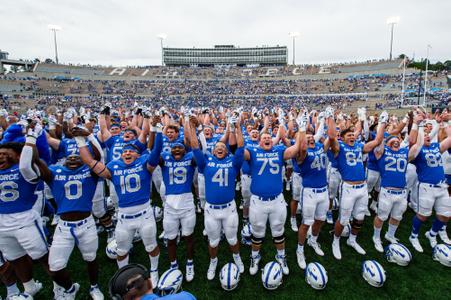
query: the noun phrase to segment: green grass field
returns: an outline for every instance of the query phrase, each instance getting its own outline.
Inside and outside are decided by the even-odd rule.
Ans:
[[[193,282],[183,284],[183,289],[192,293],[199,299],[219,299],[223,297],[234,299],[306,299],[310,298],[333,299],[451,299],[451,269],[432,260],[432,251],[423,233],[430,228],[430,221],[422,228],[420,240],[426,252],[421,254],[414,251],[408,240],[413,213],[409,208],[397,233],[400,242],[407,246],[413,255],[413,260],[408,267],[401,267],[387,262],[383,255],[375,250],[371,239],[372,233],[372,218],[366,217],[365,225],[357,239],[367,252],[365,256],[359,255],[342,240],[341,245],[343,258],[340,262],[333,258],[331,248],[332,237],[329,232],[333,226],[325,224],[319,238],[325,257],[317,257],[311,248],[305,247],[307,262],[317,261],[323,265],[328,273],[329,281],[325,290],[317,291],[309,287],[304,279],[303,271],[297,265],[295,252],[296,248],[297,236],[290,228],[288,221],[286,228],[288,261],[291,273],[284,277],[282,285],[276,291],[268,291],[263,288],[260,273],[254,276],[248,274],[250,246],[242,246],[241,254],[247,271],[242,275],[238,288],[231,292],[222,291],[217,274],[213,281],[207,281],[206,274],[209,262],[206,239],[202,236],[203,218],[198,214],[196,229],[195,278]],[[375,288],[367,284],[361,276],[361,267],[363,260],[374,259],[381,263],[387,273],[387,280],[383,288]],[[74,280],[82,285],[76,299],[89,299],[89,284],[85,267],[78,250],[74,250],[68,268]],[[116,262],[106,257],[105,250],[105,234],[102,234],[98,257],[100,268],[100,286],[108,300],[107,285],[109,279],[117,269]],[[37,263],[35,269],[35,278],[43,282],[44,288],[34,299],[52,299],[52,283]],[[268,233],[262,249],[261,269],[269,261],[274,260],[275,250]],[[141,243],[136,243],[129,261],[149,266],[149,260]],[[220,245],[218,272],[223,265],[232,259],[225,240]],[[160,275],[169,267],[166,248],[160,240],[161,255],[160,260]],[[181,242],[178,252],[179,264],[183,274],[185,270],[185,244]],[[162,226],[161,221],[157,226],[161,233]],[[6,295],[3,287],[1,294]],[[382,236],[387,227],[385,224]]]

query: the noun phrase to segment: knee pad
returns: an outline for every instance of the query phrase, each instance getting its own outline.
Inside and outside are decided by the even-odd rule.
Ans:
[[[53,272],[56,272],[61,270],[67,267],[67,262],[62,259],[50,260],[49,258],[49,270]]]
[[[237,244],[238,240],[236,236],[235,237],[227,239],[228,242],[230,246],[233,246]]]
[[[351,223],[351,227],[354,229],[359,230],[363,227],[363,220],[359,221],[360,220],[353,219]]]
[[[252,244],[257,245],[261,245],[263,242],[263,238],[259,238],[254,236],[253,234],[251,238]]]
[[[285,236],[284,234],[282,235],[277,237],[273,237],[273,243],[277,245],[277,244],[281,244],[285,242]]]
[[[91,262],[95,260],[96,258],[96,252],[92,252],[88,253],[82,254],[83,260],[87,262]]]
[[[92,214],[97,218],[101,218],[106,212],[106,202],[104,198],[102,196],[102,198],[96,201],[93,201],[92,210]]]
[[[213,248],[217,247],[219,245],[220,239],[211,240],[210,238],[209,242],[209,246],[212,248]]]
[[[147,252],[149,253],[152,252],[158,245],[155,240],[155,243],[151,243],[151,244],[145,246],[146,253]]]

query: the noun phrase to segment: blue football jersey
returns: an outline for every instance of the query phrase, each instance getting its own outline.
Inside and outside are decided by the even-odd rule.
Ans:
[[[327,156],[332,168],[338,168],[338,163],[336,158],[333,153],[331,149],[329,147],[329,150],[327,152]]]
[[[253,141],[249,139],[245,141],[245,148],[250,151],[254,148],[260,147],[259,146],[259,142],[257,141]],[[249,162],[248,161],[244,161],[241,169],[243,174],[250,175],[251,175],[251,171]]]
[[[375,156],[374,151],[370,151],[368,154],[367,169],[379,172],[378,163],[378,162]]]
[[[142,143],[137,139],[131,140],[127,142],[124,141],[123,137],[119,135],[114,135],[116,136],[111,136],[106,142],[105,140],[105,145],[107,148],[107,162],[110,162],[114,160],[120,159],[122,154],[123,146],[127,144],[132,143],[138,147],[140,151],[140,153],[143,153],[146,149],[147,145]]]
[[[50,166],[49,168],[51,172],[51,181],[48,183],[57,204],[57,214],[60,214],[68,212],[90,212],[92,209],[92,201],[96,188],[98,180],[97,176],[93,175],[89,167],[84,165],[74,170],[72,170],[64,166]]]
[[[79,154],[79,150],[77,145],[75,141],[75,139],[63,138],[60,143],[59,151],[61,152],[63,157],[67,157],[70,155]]]
[[[209,153],[213,153],[214,148],[217,142],[220,140],[221,136],[217,135],[214,136],[208,139],[206,139],[207,149],[207,150]]]
[[[151,194],[150,184],[151,180],[151,173],[148,171],[147,166],[149,155],[145,154],[136,159],[134,162],[128,165],[124,163],[121,159],[114,160],[107,164],[107,167],[110,172],[112,177],[111,180],[112,181],[116,192],[118,196],[118,207],[128,207],[140,205],[145,203],[150,200]]]
[[[282,172],[282,168],[284,164],[283,154],[287,147],[280,145],[282,146],[274,146],[270,151],[266,151],[259,147],[257,148],[249,149],[250,157],[250,166],[252,179],[251,186],[251,193],[257,196],[269,198],[270,197],[274,197],[282,193],[283,187]]]
[[[381,176],[381,187],[402,188],[406,188],[406,173],[408,162],[408,151],[409,151],[407,147],[401,148],[397,151],[392,151],[389,147],[385,146],[384,153],[377,162],[379,171]]]
[[[172,141],[171,142],[167,136],[163,136],[163,145],[162,154],[170,154],[171,152],[171,145],[175,143],[179,143],[184,144],[184,138],[179,136],[179,137]]]
[[[301,175],[303,179],[302,184],[304,187],[313,188],[319,188],[327,186],[327,156],[324,150],[324,146],[320,143],[315,143],[315,147],[313,148],[308,147],[306,157],[300,165]]]
[[[417,173],[419,182],[433,184],[438,184],[444,181],[445,179],[442,157],[440,151],[440,147],[439,143],[431,143],[430,147],[423,146],[420,152],[416,158],[413,162],[416,166]]]
[[[191,187],[193,180],[195,168],[193,165],[193,154],[194,153],[190,152],[185,154],[183,158],[179,160],[175,160],[170,153],[166,153],[162,154],[163,163],[162,170],[163,180],[165,185],[166,191],[166,195],[174,195],[178,194],[191,193]]]
[[[32,209],[33,206],[37,199],[37,195],[35,193],[39,180],[35,183],[28,183],[19,171],[19,165],[17,164],[5,170],[0,170],[0,214],[6,214],[22,212]]]
[[[366,177],[363,162],[363,144],[359,142],[355,142],[354,146],[349,146],[341,141],[339,142],[340,148],[337,158],[336,156],[337,166],[340,173],[343,181],[364,181]]]
[[[222,159],[219,159],[208,153],[204,155],[198,148],[193,151],[198,167],[200,173],[204,174],[205,180],[205,189],[206,201],[211,204],[224,204],[233,201],[235,196],[235,179],[239,172],[244,159],[244,147],[241,147],[236,150],[235,155],[229,155]]]

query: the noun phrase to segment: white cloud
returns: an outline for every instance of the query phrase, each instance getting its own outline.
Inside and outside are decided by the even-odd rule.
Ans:
[[[281,0],[277,1],[261,0],[135,0],[131,1],[109,0],[80,0],[76,1],[62,0],[10,0],[0,5],[2,49],[8,51],[12,58],[40,58],[53,57],[52,37],[47,28],[47,24],[58,24],[64,29],[58,33],[59,55],[61,61],[67,63],[95,63],[121,65],[138,64],[143,65],[160,64],[161,55],[159,40],[155,37],[162,32],[167,34],[166,45],[177,47],[210,47],[216,44],[234,44],[242,47],[261,45],[285,45],[289,47],[291,62],[291,42],[288,32],[299,31],[302,35],[296,39],[296,59],[298,63],[358,60],[387,57],[389,49],[389,28],[385,21],[389,16],[400,15],[400,22],[395,26],[394,55],[405,53],[410,56],[425,57],[427,43],[432,45],[431,60],[450,60],[449,53],[451,46],[449,19],[448,15],[451,10],[451,1],[429,0],[394,1],[386,0],[373,1],[355,0],[323,0],[309,1]]]

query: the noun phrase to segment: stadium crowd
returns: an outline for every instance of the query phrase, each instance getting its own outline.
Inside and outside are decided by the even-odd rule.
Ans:
[[[260,252],[268,223],[276,251],[275,260],[265,265],[263,286],[274,290],[290,272],[286,252],[296,253],[298,267],[309,270],[309,285],[320,290],[326,286],[322,266],[307,264],[312,258],[304,255],[304,244],[312,247],[317,256],[325,255],[317,240],[324,222],[334,225],[332,256],[339,261],[342,257],[340,237],[348,237],[346,243],[360,255],[366,253],[356,239],[366,216],[371,216],[370,209],[375,211],[373,243],[376,250],[384,253],[384,241],[399,250],[386,254],[390,262],[409,264],[410,250],[399,244],[395,235],[400,222],[412,223],[410,239],[414,251],[423,252],[419,236],[421,225],[435,212],[434,220],[425,237],[434,250],[434,259],[450,266],[451,248],[438,243],[437,236],[446,244],[450,244],[446,229],[451,213],[450,189],[451,177],[451,129],[448,110],[429,114],[422,108],[415,108],[402,117],[382,112],[370,116],[364,107],[344,113],[345,103],[355,101],[355,96],[309,97],[246,96],[192,96],[167,98],[165,88],[161,88],[160,100],[121,96],[81,98],[68,96],[62,104],[60,97],[38,97],[38,106],[22,114],[0,109],[0,250],[2,254],[1,278],[11,299],[30,299],[43,288],[41,283],[33,278],[31,258],[41,264],[53,281],[55,299],[75,299],[80,287],[67,273],[67,263],[74,246],[78,247],[86,264],[90,283],[89,294],[94,300],[105,299],[98,284],[98,227],[105,230],[108,243],[106,253],[123,271],[129,264],[129,253],[132,243],[141,240],[150,259],[141,281],[122,282],[117,278],[111,282],[110,293],[124,297],[139,294],[145,280],[146,290],[153,295],[152,286],[161,296],[179,291],[183,277],[188,283],[194,279],[195,251],[203,251],[195,243],[193,236],[197,213],[204,215],[204,233],[208,238],[209,267],[206,276],[209,281],[215,279],[218,260],[218,245],[223,238],[229,244],[233,262],[220,271],[221,286],[227,291],[237,287],[240,276],[245,276],[245,261],[252,276],[259,272]],[[191,85],[186,80],[177,87],[185,93],[215,90],[216,81]],[[178,244],[182,238],[186,244],[186,261],[184,274],[177,258]],[[295,233],[299,239],[297,249],[285,249],[285,237]],[[248,83],[239,81],[219,90],[219,95],[231,93]],[[240,243],[252,246],[249,262],[240,257]],[[370,86],[392,84],[387,77],[368,79]],[[372,285],[378,284],[377,273],[368,271],[363,277]],[[160,259],[168,260],[172,268],[164,273],[159,268]],[[416,213],[412,220],[401,220],[408,206]],[[56,228],[49,231],[41,220],[52,217]],[[116,82],[115,91],[127,91],[130,83]],[[166,245],[169,257],[160,258],[160,247]],[[151,190],[161,197],[163,206],[157,206]],[[385,221],[390,224],[382,242],[381,230]],[[157,234],[156,222],[162,219],[164,232]],[[292,232],[284,233],[287,214]],[[362,82],[349,79],[346,84],[365,86]],[[241,193],[241,202],[235,202],[235,189]],[[132,87],[144,88],[147,83],[135,82]],[[291,90],[289,82],[280,89]],[[287,200],[284,196],[288,190],[292,194]],[[408,254],[397,257],[401,250]],[[159,234],[165,242],[158,243]],[[332,211],[338,209],[335,219]]]

